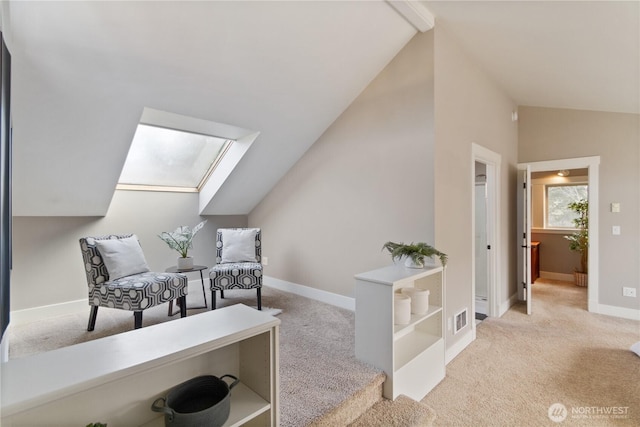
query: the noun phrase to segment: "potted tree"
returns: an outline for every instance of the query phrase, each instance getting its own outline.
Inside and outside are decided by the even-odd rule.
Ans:
[[[587,286],[588,282],[588,248],[589,244],[588,233],[588,200],[582,199],[571,203],[567,206],[578,215],[573,220],[576,230],[572,235],[564,236],[569,242],[570,250],[580,253],[580,270],[573,271],[577,286]]]
[[[384,243],[383,248],[389,251],[393,260],[405,258],[405,266],[411,268],[424,268],[424,258],[438,256],[442,265],[445,266],[447,262],[447,255],[439,251],[433,247],[423,242],[407,244],[401,243],[389,242]]]

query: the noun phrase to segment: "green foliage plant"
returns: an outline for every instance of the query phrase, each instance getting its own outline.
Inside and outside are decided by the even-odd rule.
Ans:
[[[580,253],[580,273],[588,274],[588,250],[589,246],[588,231],[588,201],[582,198],[581,200],[568,204],[569,208],[578,214],[578,216],[572,220],[577,230],[572,235],[564,236],[569,242],[570,250]]]
[[[386,249],[391,255],[393,261],[398,260],[404,257],[411,258],[414,263],[418,265],[424,265],[424,258],[429,257],[431,258],[435,256],[439,257],[441,263],[444,267],[447,262],[448,258],[446,254],[425,243],[421,242],[408,244],[400,243],[390,241],[383,244],[383,250]]]
[[[192,248],[192,241],[195,236],[204,226],[207,220],[201,222],[192,228],[188,226],[181,226],[170,232],[162,232],[158,237],[164,241],[170,248],[176,250],[182,258],[188,258],[188,250]]]

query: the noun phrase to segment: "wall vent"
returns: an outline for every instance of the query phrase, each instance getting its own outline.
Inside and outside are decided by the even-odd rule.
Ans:
[[[466,326],[468,322],[468,312],[466,308],[454,315],[454,334],[458,333],[458,332]]]

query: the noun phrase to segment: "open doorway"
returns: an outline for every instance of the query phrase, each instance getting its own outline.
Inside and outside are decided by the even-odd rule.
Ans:
[[[473,173],[472,186],[472,207],[473,213],[472,230],[474,242],[472,259],[473,271],[473,284],[472,289],[473,305],[476,321],[480,321],[487,317],[498,316],[498,304],[499,298],[497,286],[498,281],[498,260],[499,240],[498,236],[500,188],[498,181],[500,174],[501,156],[477,144],[472,144],[472,167]]]
[[[572,233],[570,229],[561,227],[547,227],[550,220],[552,225],[561,225],[566,219],[549,219],[548,204],[550,203],[548,189],[573,185],[584,185],[588,201],[588,227],[589,233],[588,284],[587,288],[588,310],[597,312],[598,302],[599,255],[598,250],[598,207],[599,193],[598,184],[600,157],[589,157],[537,162],[517,165],[520,170],[529,170],[529,175],[525,181],[529,184],[528,200],[532,205],[530,221],[526,221],[525,240],[531,242],[540,242],[538,247],[540,263],[537,275],[531,250],[524,251],[524,259],[520,263],[531,267],[531,273],[518,285],[519,295],[528,294],[521,289],[531,289],[531,285],[539,277],[554,280],[573,280],[573,266],[575,262],[571,261],[571,254],[567,257],[558,254],[553,251],[568,252],[568,243],[564,236]],[[557,174],[561,171],[565,171],[563,178]],[[530,244],[528,249],[533,249],[534,244]],[[579,191],[576,187],[570,191]],[[562,202],[561,196],[558,203]]]
[[[531,238],[531,281],[534,285],[537,279],[543,279],[574,283],[574,272],[582,270],[580,253],[570,250],[570,243],[565,236],[571,235],[576,231],[573,219],[578,215],[569,208],[569,204],[588,200],[588,168],[532,172],[531,177],[531,207],[532,211]]]

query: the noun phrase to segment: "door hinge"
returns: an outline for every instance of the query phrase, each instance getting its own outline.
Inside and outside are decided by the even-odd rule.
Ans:
[[[526,186],[526,182],[523,182],[523,189],[524,189],[528,188]]]

